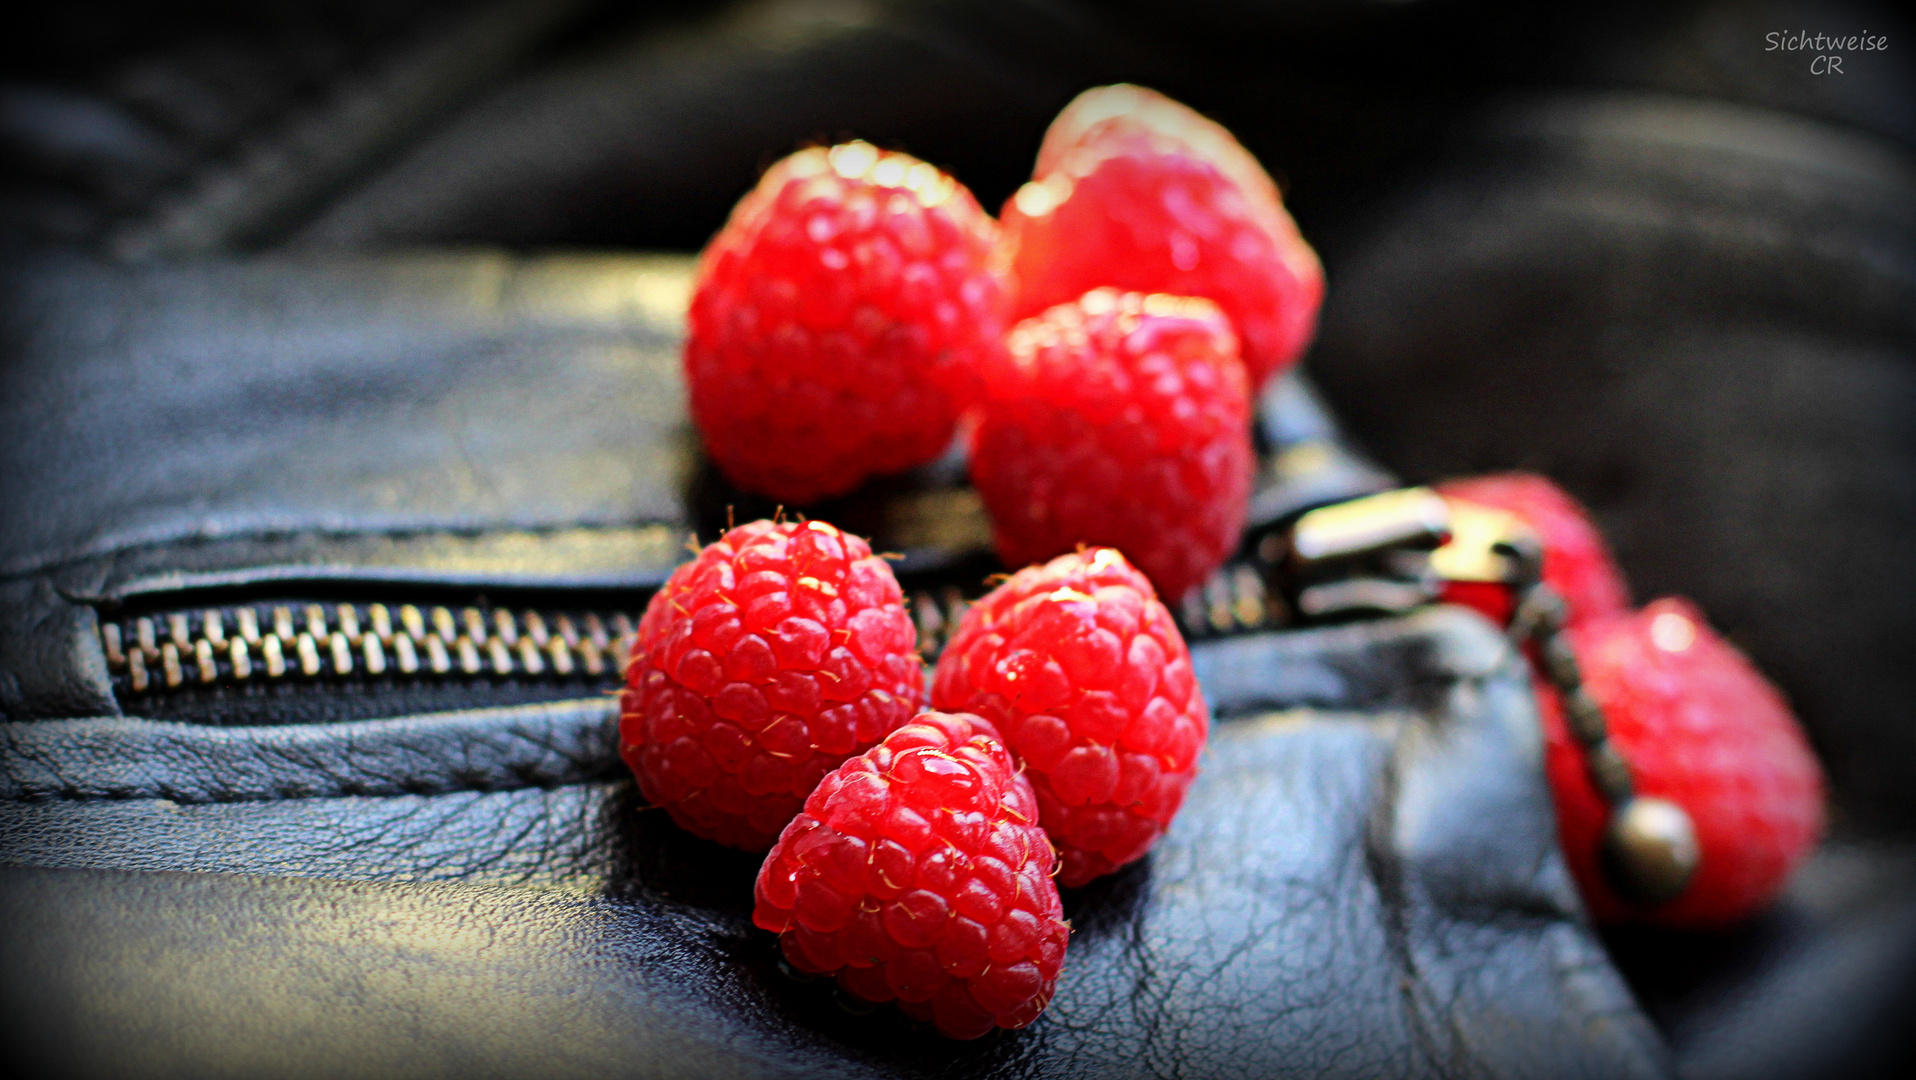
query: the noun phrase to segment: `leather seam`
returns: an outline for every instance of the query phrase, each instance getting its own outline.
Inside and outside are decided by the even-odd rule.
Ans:
[[[267,528],[230,533],[204,533],[142,539],[130,539],[94,550],[25,554],[0,565],[0,585],[39,576],[51,576],[90,563],[110,564],[114,560],[142,553],[232,543],[288,543],[306,540],[321,544],[357,540],[393,541],[417,538],[424,540],[444,538],[475,539],[509,536],[542,538],[569,532],[617,532],[652,527],[689,528],[678,521],[567,522],[542,525],[435,525],[329,529],[323,528]],[[69,602],[88,603],[95,599],[55,588]]]
[[[50,790],[0,798],[0,804],[11,805],[45,804],[126,803],[148,801],[164,801],[186,806],[291,802],[312,799],[432,797],[466,794],[490,794],[537,789],[551,791],[616,781],[620,778],[617,770],[607,769],[600,773],[549,782],[530,781],[520,784],[460,784],[378,789],[374,787],[345,784],[328,789],[302,789],[271,795],[238,795],[228,798],[167,792],[163,787],[131,792],[86,792],[70,788],[57,791]]]
[[[621,772],[615,733],[616,705],[592,700],[569,706],[524,706],[489,714],[445,714],[435,717],[337,723],[300,730],[273,728],[238,734],[236,729],[195,730],[190,725],[122,718],[81,719],[52,728],[33,723],[0,729],[0,802],[91,802],[162,799],[182,804],[280,801],[304,798],[416,796],[556,787],[605,779]]]

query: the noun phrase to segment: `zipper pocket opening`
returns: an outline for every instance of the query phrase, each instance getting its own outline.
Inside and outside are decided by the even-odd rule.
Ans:
[[[97,632],[116,701],[125,715],[223,725],[259,725],[346,720],[595,697],[617,690],[638,617],[651,593],[619,590],[619,595],[512,591],[489,594],[330,583],[322,587],[251,597],[221,590],[140,597],[141,602],[100,608]]]
[[[328,579],[302,583],[219,587],[146,594],[97,606],[98,636],[116,701],[125,715],[216,725],[273,725],[360,719],[598,697],[617,693],[639,619],[655,590],[501,588],[481,590],[429,583]],[[1255,559],[1231,561],[1173,611],[1192,642],[1281,626],[1283,612]],[[967,607],[985,591],[996,561],[972,559],[936,572],[899,575],[925,662],[933,664]]]

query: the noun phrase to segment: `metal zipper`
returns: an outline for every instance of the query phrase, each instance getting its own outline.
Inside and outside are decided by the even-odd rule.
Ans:
[[[131,697],[226,686],[314,684],[418,678],[442,680],[609,681],[620,679],[638,616],[628,611],[556,611],[551,609],[417,604],[256,602],[103,618],[97,631],[118,696]],[[1177,613],[1187,635],[1195,639],[1256,630],[1279,624],[1281,604],[1268,593],[1261,573],[1248,561],[1228,565],[1186,600]],[[948,584],[910,589],[908,596],[923,657],[933,663],[977,593]]]
[[[496,607],[369,603],[254,603],[133,616],[99,623],[99,637],[117,691],[136,696],[190,688],[361,679],[401,678],[559,680],[579,677],[594,681],[621,673],[635,623],[627,612],[562,612]]]
[[[1193,641],[1272,628],[1284,624],[1282,600],[1270,592],[1256,564],[1246,559],[1225,565],[1201,589],[1193,590],[1173,613],[1186,639]],[[967,593],[952,584],[937,590],[921,589],[912,591],[909,598],[918,635],[919,651],[928,663],[935,662],[968,607],[982,592]]]
[[[1272,592],[1267,585],[1267,571],[1259,565],[1269,561],[1261,551],[1257,562],[1241,560],[1228,563],[1209,579],[1203,587],[1190,593],[1175,614],[1187,639],[1196,640],[1275,628],[1289,623],[1287,610],[1281,598]]]

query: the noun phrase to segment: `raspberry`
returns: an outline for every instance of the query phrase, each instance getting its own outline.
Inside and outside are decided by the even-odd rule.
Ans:
[[[760,520],[732,529],[675,571],[649,604],[638,629],[621,704],[620,750],[648,801],[663,807],[689,832],[741,849],[763,850],[770,846],[823,775],[909,719],[921,704],[924,678],[914,630],[890,567],[872,555],[866,542],[821,521],[779,524]]]
[[[1556,798],[1563,849],[1593,915],[1601,921],[1637,919],[1675,927],[1718,926],[1736,921],[1764,907],[1817,840],[1823,825],[1823,780],[1815,759],[1783,698],[1739,652],[1712,632],[1694,606],[1680,599],[1662,599],[1633,614],[1601,620],[1570,632],[1587,688],[1603,709],[1611,737],[1631,767],[1638,794],[1661,797],[1681,805],[1693,820],[1700,851],[1699,869],[1684,893],[1674,900],[1645,911],[1618,897],[1601,872],[1600,849],[1607,811],[1586,770],[1583,754],[1568,733],[1555,692],[1539,684],[1544,717],[1548,776]]]
[[[997,226],[961,185],[926,163],[856,142],[801,151],[776,164],[740,203],[701,257],[684,356],[692,415],[715,462],[735,484],[798,505],[849,491],[868,476],[905,470],[936,458],[951,442],[956,420],[975,394],[977,364],[1002,338],[1008,293]]]
[[[981,1036],[994,1027],[1021,1028],[1039,1016],[1054,993],[1069,934],[1052,874],[1055,855],[1036,823],[1034,795],[990,724],[974,716],[928,712],[892,732],[877,747],[846,762],[820,783],[767,857],[756,881],[754,923],[778,934],[787,962],[802,971],[833,975],[849,994],[872,1003],[896,999],[909,1016],[934,1022],[942,1033],[961,1040]]]
[[[1063,884],[1078,886],[1143,856],[1169,825],[1194,777],[1209,727],[1208,709],[1193,675],[1189,652],[1175,624],[1147,581],[1113,548],[1083,550],[1020,571],[968,609],[939,660],[933,687],[933,707],[978,713],[995,723],[1024,764],[1039,803],[1041,824],[1061,852]]]
[[[1466,503],[1514,514],[1538,536],[1543,546],[1543,579],[1565,599],[1572,627],[1624,613],[1629,609],[1628,588],[1601,535],[1582,506],[1551,481],[1536,474],[1508,473],[1451,481],[1437,486],[1438,492],[1453,503]],[[1448,586],[1444,599],[1480,610],[1499,624],[1508,622],[1513,601],[1507,588],[1465,581]]]
[[[1008,352],[986,363],[986,396],[971,437],[971,475],[992,519],[997,547],[1006,565],[1020,566],[1066,552],[1083,543],[1118,546],[1173,601],[1201,583],[1238,547],[1254,470],[1248,393],[1229,323],[1209,300],[1100,290],[1019,324],[1008,337]]]
[[[1324,287],[1321,265],[1283,207],[1276,186],[1258,163],[1224,128],[1154,91],[1127,84],[1088,90],[1065,108],[1046,133],[1032,181],[1016,192],[1002,213],[1019,289],[1014,314],[1026,317],[1100,286],[1213,299],[1230,316],[1243,342],[1243,358],[1253,391],[1300,356],[1313,333]]]

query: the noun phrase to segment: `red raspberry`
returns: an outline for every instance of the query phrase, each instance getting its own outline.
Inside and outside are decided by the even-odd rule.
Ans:
[[[1578,626],[1626,612],[1630,606],[1628,588],[1603,539],[1585,509],[1549,479],[1532,473],[1506,473],[1440,483],[1436,489],[1448,500],[1513,513],[1537,535],[1543,546],[1543,579],[1565,599],[1571,626]],[[1444,599],[1478,609],[1501,625],[1510,619],[1513,597],[1501,586],[1467,582],[1449,585]]]
[[[1055,990],[1069,931],[1052,877],[1054,853],[1037,824],[1034,795],[990,724],[974,716],[928,712],[889,734],[879,746],[846,762],[819,784],[765,861],[756,880],[754,923],[780,934],[784,956],[798,970],[835,975],[846,992],[871,1003],[897,999],[906,1013],[957,1039],[977,1038],[992,1029],[1026,1027],[1044,1010]]]
[[[1713,633],[1691,603],[1663,598],[1634,614],[1598,621],[1570,632],[1589,693],[1602,706],[1611,737],[1631,767],[1638,793],[1675,801],[1692,817],[1700,850],[1699,870],[1681,897],[1645,911],[1616,895],[1600,870],[1600,848],[1607,812],[1586,770],[1583,754],[1568,732],[1554,691],[1539,686],[1547,744],[1547,772],[1556,798],[1563,849],[1594,917],[1608,922],[1634,918],[1669,926],[1696,927],[1729,924],[1759,910],[1779,891],[1792,869],[1815,843],[1824,825],[1821,771],[1785,701],[1740,652]]]
[[[977,364],[1003,337],[1007,288],[997,226],[961,184],[917,159],[856,142],[802,151],[776,164],[741,202],[701,256],[684,357],[692,414],[714,461],[738,486],[799,505],[848,491],[869,476],[908,469],[936,458],[951,442],[956,420],[975,394]]]
[[[923,674],[914,628],[891,570],[862,540],[821,521],[777,524],[761,520],[734,528],[677,569],[646,607],[629,664],[620,725],[621,755],[636,775],[642,793],[690,832],[745,850],[768,849],[823,775],[909,719],[922,702]]]
[[[933,707],[979,713],[996,724],[1023,762],[1038,799],[1043,827],[1060,850],[1063,884],[1078,886],[1143,856],[1173,819],[1195,774],[1209,726],[1208,709],[1193,675],[1189,652],[1173,620],[1146,580],[1113,548],[1095,548],[1067,555],[1017,573],[966,611],[939,660],[933,687]]]
[[[1002,212],[1019,288],[1015,314],[1023,318],[1102,286],[1213,299],[1229,315],[1243,341],[1243,357],[1253,391],[1300,356],[1314,331],[1324,286],[1321,265],[1284,208],[1270,176],[1224,128],[1154,91],[1128,84],[1088,90],[1065,108],[1046,133],[1032,181],[1015,193]]]
[[[992,517],[997,548],[1006,565],[1021,566],[1089,544],[1115,545],[1152,578],[1162,595],[1176,600],[1209,577],[1239,544],[1253,476],[1249,397],[1229,323],[1211,302],[1199,299],[1096,290],[1018,325],[1009,336],[1007,352],[986,364],[986,397],[971,438],[971,476]]]

